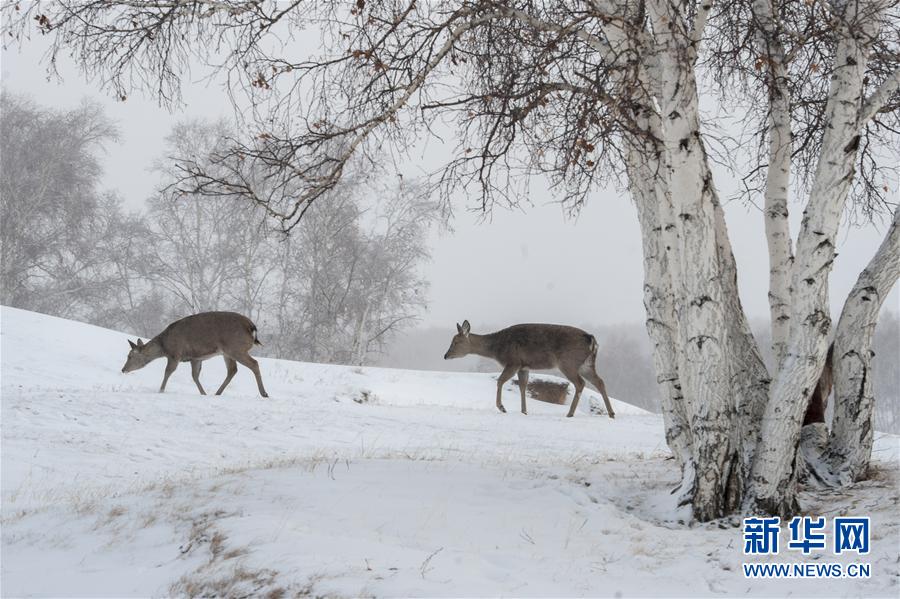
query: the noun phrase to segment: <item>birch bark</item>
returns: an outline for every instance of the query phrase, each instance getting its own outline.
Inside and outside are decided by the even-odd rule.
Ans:
[[[874,397],[871,370],[873,353],[871,349],[875,326],[883,302],[900,275],[900,206],[897,207],[889,229],[881,245],[867,266],[862,272],[844,305],[836,330],[834,344],[834,411],[827,458],[839,484],[846,485],[864,478],[867,472],[871,456],[873,436]]]
[[[680,467],[682,476],[679,486],[674,492],[678,494],[678,505],[686,505],[693,501],[696,471],[694,464],[691,429],[678,370],[681,352],[674,306],[673,280],[680,278],[679,264],[668,260],[667,245],[675,241],[674,228],[663,225],[673,219],[659,156],[665,150],[658,144],[663,135],[661,121],[652,97],[658,95],[661,79],[654,45],[648,36],[629,35],[618,23],[606,23],[603,28],[612,55],[625,56],[635,53],[643,57],[638,71],[642,86],[631,95],[638,132],[629,136],[626,157],[626,169],[642,235],[644,274],[644,303],[647,316],[646,327],[650,339],[667,441]],[[637,5],[624,8],[623,20],[640,31],[643,16]]]
[[[738,419],[732,427],[735,446],[740,446],[740,474],[731,484],[731,508],[737,508],[742,496],[744,484],[750,473],[755,448],[759,438],[762,415],[766,407],[771,379],[742,306],[737,281],[737,269],[726,226],[723,210],[715,195],[714,205],[720,270],[722,274],[723,295],[725,299],[726,319],[731,352],[733,357],[729,362],[730,383]]]
[[[667,246],[669,264],[677,263],[678,277],[674,278],[675,308],[679,331],[678,342],[682,349],[678,370],[688,419],[693,436],[693,453],[696,475],[692,505],[694,518],[705,521],[722,516],[727,511],[734,489],[729,488],[738,460],[733,430],[735,407],[729,383],[728,340],[717,248],[712,179],[708,175],[700,136],[698,100],[694,70],[695,46],[690,43],[695,34],[686,35],[676,7],[661,0],[652,0],[648,5],[660,70],[667,75],[662,79],[658,101],[663,123],[661,174],[665,181],[666,200],[661,205],[671,205],[673,213],[663,220],[664,231],[673,228],[677,239]]]
[[[632,147],[627,157],[627,169],[642,235],[644,274],[644,303],[647,315],[646,326],[651,342],[667,442],[681,468],[682,481],[677,490],[680,504],[690,502],[694,484],[695,472],[691,447],[691,433],[678,373],[677,326],[675,318],[672,282],[668,267],[661,215],[661,199],[657,197],[657,179],[659,175],[659,164],[644,150]]]
[[[759,27],[757,37],[761,54],[767,58],[769,102],[768,132],[768,164],[764,197],[765,231],[769,255],[769,303],[773,354],[776,374],[785,356],[790,325],[790,275],[793,258],[789,221],[788,201],[792,143],[790,117],[790,95],[784,49],[779,38],[778,26],[770,0],[754,0],[751,9]]]

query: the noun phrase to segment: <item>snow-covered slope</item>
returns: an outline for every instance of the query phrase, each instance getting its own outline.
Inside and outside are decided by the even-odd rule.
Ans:
[[[125,334],[6,307],[0,313],[2,396],[2,595],[224,595],[304,592],[331,595],[507,595],[714,594],[724,589],[782,594],[777,584],[742,579],[739,531],[712,527],[684,528],[668,491],[676,476],[665,445],[660,418],[618,401],[615,420],[590,412],[599,397],[586,390],[580,414],[567,420],[564,407],[530,401],[528,417],[518,413],[518,387],[507,386],[505,416],[494,409],[494,375],[443,373],[332,366],[259,359],[270,399],[259,399],[251,374],[242,367],[223,397],[199,396],[185,364],[172,376],[167,394],[157,393],[164,361],[127,376],[119,373],[128,348]],[[790,589],[854,595],[854,587],[806,581]],[[225,375],[220,358],[205,362],[201,378],[213,390]],[[883,463],[895,468],[896,437],[878,440]],[[865,593],[887,591],[888,579],[872,577]],[[896,574],[896,550],[874,556]]]
[[[598,395],[586,390],[575,419],[564,419],[567,408],[531,400],[527,417],[517,412],[520,391],[510,383],[505,391],[509,414],[500,414],[494,406],[495,375],[423,372],[313,364],[260,358],[261,370],[270,398],[260,399],[251,373],[242,367],[222,396],[200,396],[184,363],[172,376],[165,394],[157,393],[165,363],[162,359],[135,373],[120,373],[128,350],[127,335],[80,323],[6,307],[1,312],[4,439],[13,440],[20,432],[38,443],[39,455],[34,457],[35,444],[10,442],[4,449],[3,489],[24,506],[40,506],[44,501],[91,490],[137,488],[160,479],[211,474],[223,469],[326,456],[337,459],[406,457],[479,461],[505,452],[517,461],[570,460],[579,455],[591,455],[601,434],[624,455],[665,449],[656,417],[637,418],[641,439],[632,439],[634,429],[616,424],[631,415],[647,416],[645,411],[621,402],[613,403],[619,420],[589,414],[590,405],[602,405]],[[226,374],[221,357],[205,361],[201,375],[207,389],[215,389]],[[547,436],[546,422],[561,419],[561,430]]]

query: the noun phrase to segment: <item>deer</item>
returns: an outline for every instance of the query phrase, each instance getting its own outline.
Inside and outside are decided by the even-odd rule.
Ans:
[[[204,312],[183,318],[168,325],[163,332],[145,343],[139,337],[135,343],[129,339],[130,350],[121,372],[126,373],[140,369],[156,359],[165,357],[167,362],[159,393],[165,392],[167,381],[180,362],[191,362],[192,377],[201,395],[207,395],[199,379],[203,361],[221,354],[226,362],[227,376],[214,395],[221,395],[236,373],[238,362],[254,373],[260,395],[264,398],[269,397],[263,385],[258,362],[248,353],[256,345],[262,345],[257,337],[257,326],[248,318],[235,312]]]
[[[497,380],[496,407],[502,413],[506,413],[502,400],[502,387],[514,374],[518,373],[518,382],[521,393],[521,412],[526,415],[526,393],[529,371],[533,369],[557,369],[575,386],[575,394],[566,417],[573,417],[586,381],[590,382],[601,394],[609,417],[614,418],[615,414],[609,399],[603,379],[596,373],[595,364],[598,346],[594,336],[580,329],[569,326],[549,324],[518,324],[493,333],[482,335],[471,333],[469,321],[465,320],[462,325],[456,323],[457,333],[452,339],[443,359],[453,359],[473,354],[493,359],[504,368]]]

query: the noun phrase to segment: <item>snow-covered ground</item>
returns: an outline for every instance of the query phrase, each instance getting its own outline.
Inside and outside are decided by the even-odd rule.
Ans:
[[[744,579],[741,530],[724,523],[687,527],[668,492],[678,477],[665,445],[661,418],[617,401],[615,421],[596,413],[599,396],[587,391],[575,419],[564,418],[567,408],[530,401],[528,417],[518,413],[518,388],[509,384],[504,396],[508,415],[494,409],[494,376],[331,366],[261,359],[262,374],[271,398],[259,399],[250,371],[241,368],[223,397],[199,396],[185,364],[172,376],[167,394],[158,394],[164,361],[127,376],[119,373],[128,348],[125,334],[5,307],[0,314],[2,401],[2,596],[324,595],[365,596],[687,596],[724,594],[850,596],[898,596],[898,437],[877,435],[877,476],[850,493],[804,495],[804,508],[814,514],[872,516],[871,579],[768,581]],[[225,375],[221,359],[206,361],[201,378],[213,390]],[[784,552],[773,561],[811,560]],[[824,561],[856,561],[820,555]]]

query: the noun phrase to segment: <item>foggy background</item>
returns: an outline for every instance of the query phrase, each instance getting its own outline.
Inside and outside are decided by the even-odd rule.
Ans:
[[[519,210],[496,209],[488,215],[470,211],[474,198],[459,197],[453,204],[454,213],[447,226],[431,225],[426,239],[430,256],[419,275],[427,282],[426,305],[415,324],[401,331],[371,363],[394,367],[442,370],[497,370],[495,365],[477,357],[445,362],[442,357],[458,322],[468,318],[474,332],[485,333],[519,322],[551,322],[577,325],[595,334],[601,347],[597,365],[612,395],[652,409],[656,408],[656,391],[644,322],[640,237],[634,206],[623,189],[598,189],[577,217],[568,216],[541,179],[531,181],[530,207]],[[119,142],[108,145],[99,158],[103,165],[102,185],[120,198],[127,209],[140,211],[159,184],[159,175],[150,168],[165,153],[165,138],[176,124],[188,118],[231,120],[235,107],[217,84],[207,85],[199,68],[193,83],[184,85],[184,104],[173,113],[138,95],[119,102],[101,93],[64,59],[58,66],[63,81],[49,77],[40,61],[48,45],[37,37],[23,47],[3,50],[0,77],[4,91],[29,97],[42,107],[72,109],[87,99],[97,102],[119,130]],[[738,268],[743,304],[765,351],[768,347],[768,267],[762,216],[758,207],[733,200],[724,205]],[[884,226],[851,227],[845,223],[837,249],[838,255],[831,276],[832,317],[836,319],[851,287],[882,239]],[[879,399],[885,393],[897,394],[898,289],[894,289],[885,303],[875,343]],[[428,173],[443,163],[444,149],[440,140],[432,139],[418,147],[402,169],[404,176]],[[724,201],[733,196],[738,186],[719,168],[715,180]],[[792,202],[792,231],[797,230],[801,213],[799,202]]]

